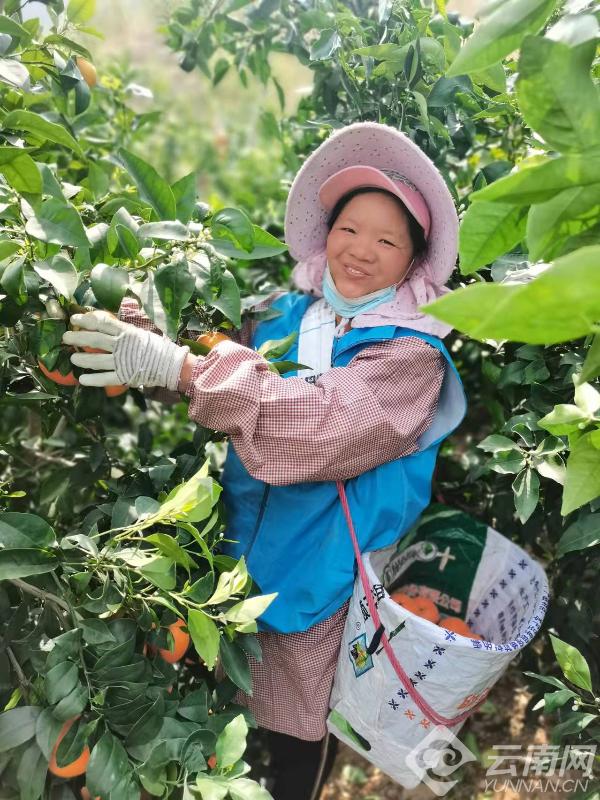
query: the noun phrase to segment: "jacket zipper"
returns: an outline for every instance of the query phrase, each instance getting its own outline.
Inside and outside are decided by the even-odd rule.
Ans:
[[[255,526],[251,540],[244,554],[246,561],[254,545],[264,514],[270,489],[270,485],[267,484],[264,490]]]

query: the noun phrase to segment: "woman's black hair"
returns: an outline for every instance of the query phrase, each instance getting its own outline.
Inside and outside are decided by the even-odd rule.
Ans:
[[[427,244],[423,229],[406,207],[399,197],[386,190],[375,187],[358,187],[344,194],[337,202],[330,213],[326,223],[330,232],[339,215],[348,202],[356,196],[366,193],[378,192],[392,198],[406,217],[413,249],[413,257],[417,257],[427,250]]]

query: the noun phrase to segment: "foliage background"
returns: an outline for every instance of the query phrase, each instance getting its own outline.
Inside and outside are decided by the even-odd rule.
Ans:
[[[597,493],[561,514],[565,462],[577,438],[577,424],[590,433],[598,427],[594,394],[574,397],[573,374],[579,373],[592,345],[592,336],[522,343],[519,335],[484,333],[475,338],[457,333],[450,345],[466,384],[470,403],[469,419],[443,450],[435,487],[436,498],[469,511],[531,549],[546,565],[553,583],[553,602],[545,627],[578,651],[544,636],[526,651],[517,667],[527,673],[550,674],[559,692],[544,692],[536,678],[529,676],[529,711],[550,726],[553,718],[555,741],[598,741],[597,699],[598,688],[597,625],[600,603],[594,587],[598,572]],[[166,22],[179,4],[155,4],[150,15],[146,6],[132,2],[124,19],[122,3],[103,3],[95,24],[108,34],[103,44],[94,46],[103,82],[117,90],[131,82],[152,86],[154,99],[137,97],[140,111],[161,108],[160,122],[131,146],[140,156],[150,158],[170,183],[194,169],[199,169],[199,197],[215,209],[230,205],[245,209],[254,222],[281,238],[286,189],[301,158],[320,140],[326,129],[297,127],[311,114],[323,115],[322,96],[311,82],[313,73],[292,56],[272,53],[270,57],[287,102],[282,114],[273,85],[266,90],[251,77],[244,89],[231,69],[216,92],[198,70],[188,73],[175,68],[172,55],[153,30],[156,18]],[[453,134],[446,144],[442,132],[435,129],[435,152],[445,153],[464,223],[461,245],[463,274],[454,278],[455,288],[473,282],[499,283],[508,276],[526,282],[531,276],[523,228],[528,211],[517,202],[510,225],[498,225],[497,241],[473,257],[478,210],[484,209],[484,199],[471,201],[471,194],[502,177],[525,157],[543,159],[543,136],[533,132],[521,115],[514,94],[503,96],[497,72],[495,90],[461,92],[448,103],[445,125]],[[289,278],[289,260],[280,254],[248,271],[238,272],[246,291],[264,290]],[[156,451],[175,446],[185,426],[189,438],[194,434],[179,406],[168,415],[148,417]],[[574,398],[581,414],[568,430],[563,419],[546,429],[537,424],[558,405],[573,406]],[[43,487],[42,510],[53,513],[61,473],[55,470]],[[117,437],[118,457],[134,468],[135,460],[128,452],[133,435],[124,431]],[[340,86],[340,121],[354,121],[355,109]],[[337,55],[312,67],[321,77],[340,67]],[[427,88],[444,72],[430,63],[424,73]],[[519,41],[507,63],[508,80],[515,73]],[[577,677],[582,652],[592,676]],[[125,48],[121,38],[124,28],[134,32],[132,47]],[[418,104],[406,115],[408,128],[419,120]],[[593,229],[585,244],[598,244],[597,229]],[[592,459],[584,469],[593,476],[598,463]],[[588,368],[591,389],[598,374]],[[486,232],[498,218],[486,218]],[[32,445],[37,432],[32,418]],[[563,149],[549,147],[554,156]],[[591,74],[597,79],[597,61]]]

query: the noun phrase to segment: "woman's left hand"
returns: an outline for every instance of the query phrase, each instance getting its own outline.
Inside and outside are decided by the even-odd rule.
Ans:
[[[126,384],[132,387],[161,386],[176,392],[181,370],[190,348],[178,345],[167,338],[119,320],[104,310],[71,315],[71,323],[84,330],[66,332],[62,338],[63,343],[74,346],[96,348],[106,352],[98,353],[76,352],[70,358],[74,365],[95,371],[82,374],[78,380],[85,386],[105,386],[119,384]]]

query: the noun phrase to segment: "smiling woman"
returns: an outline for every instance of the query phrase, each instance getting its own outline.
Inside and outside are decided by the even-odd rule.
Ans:
[[[414,245],[408,220],[409,216],[400,200],[389,193],[370,188],[361,188],[345,195],[337,203],[329,223],[329,232],[326,249],[329,270],[338,291],[346,297],[355,298],[398,284],[405,278],[414,260],[418,243]]]

